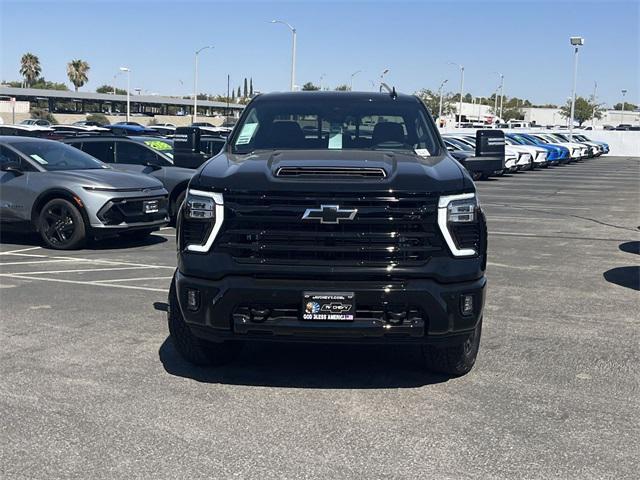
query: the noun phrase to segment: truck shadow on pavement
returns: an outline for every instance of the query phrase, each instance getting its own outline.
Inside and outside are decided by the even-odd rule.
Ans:
[[[617,285],[635,290],[640,292],[640,266],[629,266],[613,268],[603,273],[603,277],[609,282]],[[633,254],[640,255],[640,242],[636,241],[629,241],[619,245],[619,249],[624,252]]]
[[[220,367],[197,367],[183,360],[173,346],[171,339],[167,338],[159,349],[159,358],[168,374],[191,379],[199,382],[251,386],[328,389],[415,388],[447,381],[451,377],[425,372],[420,365],[420,350],[414,346],[338,345],[277,343],[273,342],[260,342],[247,343],[239,357],[233,363]]]

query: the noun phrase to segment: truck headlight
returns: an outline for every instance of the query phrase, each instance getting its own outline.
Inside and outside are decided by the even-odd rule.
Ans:
[[[473,256],[478,254],[477,248],[460,248],[455,239],[455,229],[467,226],[474,228],[477,224],[478,218],[479,204],[478,199],[475,193],[466,193],[457,195],[443,196],[439,197],[438,210],[438,224],[445,241],[453,255],[457,257]],[[479,229],[474,229],[477,231],[477,235],[481,235]]]
[[[224,203],[222,193],[188,189],[183,207],[179,233],[180,243],[188,251],[204,253],[208,252],[220,230],[224,219]]]
[[[215,219],[215,202],[213,197],[206,196],[196,193],[197,191],[190,190],[186,198],[184,207],[185,209],[184,214],[187,219]],[[205,194],[209,192],[201,192]]]

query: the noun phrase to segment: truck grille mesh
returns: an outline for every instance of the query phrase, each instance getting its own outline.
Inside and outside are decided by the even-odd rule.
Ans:
[[[428,195],[399,195],[384,193],[375,194],[290,193],[277,194],[271,193],[225,193],[225,221],[221,234],[216,243],[216,250],[229,253],[236,261],[248,263],[283,264],[380,265],[394,265],[401,266],[423,264],[432,256],[441,255],[444,251],[444,242],[437,226],[437,197]],[[302,217],[307,208],[317,208],[325,204],[339,205],[341,209],[358,209],[354,219],[336,224],[323,224],[318,221],[303,221]]]

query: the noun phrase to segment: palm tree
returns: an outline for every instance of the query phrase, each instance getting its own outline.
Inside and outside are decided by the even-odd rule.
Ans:
[[[90,69],[89,64],[85,61],[79,59],[77,60],[73,60],[67,64],[67,74],[69,79],[74,86],[76,92],[80,86],[81,87],[88,82],[88,78],[87,73]]]
[[[24,77],[24,81],[26,86],[30,86],[41,74],[41,68],[38,57],[31,53],[27,52],[21,57],[21,61],[20,74]]]

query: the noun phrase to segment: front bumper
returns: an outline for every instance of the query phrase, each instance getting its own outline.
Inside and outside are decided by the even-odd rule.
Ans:
[[[134,230],[139,229],[148,229],[159,228],[167,224],[169,220],[168,215],[168,195],[156,195],[158,196],[134,197],[122,198],[118,197],[109,199],[100,209],[95,215],[100,222],[92,225],[93,230],[99,232],[117,232]],[[146,202],[155,202],[157,208],[156,211],[145,213],[144,206]]]
[[[243,276],[227,276],[220,280],[209,280],[185,275],[177,271],[175,277],[178,304],[184,318],[194,335],[212,341],[237,340],[270,340],[281,341],[371,343],[424,343],[461,341],[475,328],[483,312],[486,280],[484,276],[473,281],[445,284],[429,279],[350,281],[299,279],[272,279]],[[301,320],[303,291],[355,292],[356,312],[354,321],[313,321]],[[463,295],[472,295],[473,309],[469,315],[462,315],[461,300]],[[189,290],[196,290],[197,308],[189,310],[187,300]]]

